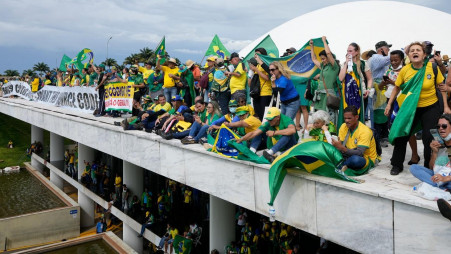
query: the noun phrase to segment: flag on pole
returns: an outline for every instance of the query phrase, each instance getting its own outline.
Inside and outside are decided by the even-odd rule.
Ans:
[[[287,69],[291,76],[291,80],[296,84],[306,83],[311,78],[319,73],[319,70],[316,66],[311,59],[309,41],[303,47],[296,52],[288,56],[284,57],[273,57],[269,55],[265,56],[263,55],[259,55],[262,61],[268,65],[274,61],[278,61]],[[324,45],[321,38],[313,39],[315,55],[319,60],[319,53],[324,49]]]
[[[419,126],[412,126],[414,117],[416,112],[418,102],[423,84],[426,66],[428,65],[428,61],[426,60],[422,67],[409,81],[405,83],[400,86],[401,92],[397,100],[399,107],[398,112],[389,133],[389,140],[391,144],[394,144],[394,140],[399,137],[408,136],[411,132],[412,127],[415,130],[419,129]]]
[[[359,182],[344,174],[341,170],[341,164],[344,160],[340,151],[328,143],[320,141],[308,141],[297,145],[288,150],[276,158],[272,164],[269,173],[269,180],[270,200],[269,204],[271,207],[281,187],[288,168],[297,168],[312,174],[320,175],[353,182]]]
[[[215,35],[210,45],[205,54],[205,56],[214,55],[215,55],[221,58],[226,59],[230,54],[229,52],[222,43],[217,35]]]
[[[75,64],[80,73],[81,73],[83,68],[86,68],[88,64],[92,64],[94,60],[93,52],[89,49],[87,48],[85,48],[79,52],[76,58],[76,60]]]
[[[268,35],[248,53],[246,57],[244,57],[243,61],[248,69],[249,69],[248,62],[250,59],[254,57],[255,51],[258,48],[263,48],[267,51],[268,55],[269,56],[275,58],[279,56],[279,51],[277,47],[269,34]]]
[[[64,72],[67,71],[66,65],[70,63],[71,62],[71,58],[64,54],[64,55],[61,60],[60,67],[59,65],[59,70],[64,71]]]
[[[157,58],[158,61],[158,56],[160,56],[161,57],[160,62],[160,64],[163,64],[165,61],[166,52],[165,41],[165,36],[163,36],[163,37],[159,44],[156,48],[155,51],[155,55]]]

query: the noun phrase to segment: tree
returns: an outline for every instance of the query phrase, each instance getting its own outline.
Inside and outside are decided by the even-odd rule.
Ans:
[[[155,52],[147,47],[140,49],[139,57],[139,61],[144,63],[148,61],[153,58],[155,58]]]
[[[108,67],[112,66],[116,66],[117,65],[117,61],[115,59],[111,58],[107,58],[104,62],[101,63]]]
[[[9,70],[5,70],[4,74],[6,75],[4,76],[11,76],[9,77],[18,76],[21,74],[16,70],[11,70],[7,69]]]
[[[131,54],[131,55],[125,58],[123,64],[126,65],[132,65],[136,63],[137,60],[139,63],[140,57],[138,54]]]
[[[24,70],[22,73],[22,76],[27,76],[27,75],[31,77],[35,75],[35,73],[33,69],[26,69],[28,70]]]
[[[43,76],[42,73],[49,72],[50,70],[49,66],[43,62],[38,62],[40,63],[35,64],[33,68],[33,70],[39,72],[40,76]]]

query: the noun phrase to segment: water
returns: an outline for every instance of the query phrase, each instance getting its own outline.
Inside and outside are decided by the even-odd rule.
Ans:
[[[67,247],[45,253],[52,254],[111,254],[116,254],[117,252],[103,240],[99,239],[100,240],[96,240],[83,243],[68,247]]]
[[[0,218],[4,218],[41,211],[65,206],[67,205],[55,195],[35,177],[25,169],[21,169],[19,173],[13,173],[0,175]]]

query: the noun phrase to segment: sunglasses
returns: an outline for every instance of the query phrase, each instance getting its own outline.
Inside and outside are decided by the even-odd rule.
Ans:
[[[276,70],[278,69],[269,69],[271,73],[272,72]]]
[[[445,129],[449,126],[446,124],[439,124],[435,127],[438,129],[443,128],[441,129]]]

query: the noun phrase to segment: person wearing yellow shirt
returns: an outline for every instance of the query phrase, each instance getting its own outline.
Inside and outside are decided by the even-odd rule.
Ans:
[[[166,101],[171,102],[171,98],[176,96],[177,94],[177,88],[175,85],[175,81],[181,79],[178,75],[178,73],[179,69],[175,66],[177,66],[176,60],[174,58],[170,58],[170,59],[166,61],[167,66],[161,65],[160,62],[160,56],[158,56],[158,58],[156,68],[164,72],[163,92],[166,98]]]
[[[152,65],[151,62],[146,62],[144,67],[138,65],[139,67],[139,72],[141,72],[144,80],[145,84],[148,85],[147,83],[148,77],[155,71],[152,69]]]
[[[366,173],[370,169],[374,167],[377,163],[377,158],[376,145],[372,130],[364,124],[359,121],[359,116],[358,109],[352,105],[344,109],[344,116],[345,122],[340,126],[338,140],[332,138],[332,145],[340,151],[345,159],[343,163],[342,171],[349,175],[361,175]]]
[[[36,77],[35,77],[31,83],[32,92],[37,92],[39,89],[40,79]]]
[[[408,105],[403,108],[405,104],[401,104],[397,117],[395,118],[394,125],[396,125],[400,122],[402,126],[411,126],[408,134],[413,134],[416,126],[421,126],[422,130],[422,139],[424,147],[424,166],[429,168],[429,163],[431,156],[431,149],[430,144],[433,139],[430,129],[435,129],[439,118],[442,112],[449,114],[451,111],[447,102],[446,86],[443,84],[444,78],[438,67],[435,73],[432,63],[427,61],[427,56],[425,52],[425,46],[419,42],[414,42],[409,45],[406,50],[411,63],[403,67],[399,73],[393,90],[384,112],[385,116],[389,116],[392,104],[401,90],[406,88],[407,83],[413,89],[421,85],[416,109]],[[392,169],[389,174],[397,175],[402,171],[406,152],[406,148],[410,135],[393,137],[395,133],[390,133],[390,140],[394,145],[393,154],[391,160]],[[409,118],[400,118],[400,111],[402,111],[414,114]],[[443,97],[443,105],[440,105],[438,96]],[[437,95],[436,86],[443,90]],[[424,73],[422,78],[416,74]]]
[[[257,130],[261,125],[262,124],[260,120],[256,117],[250,114],[249,110],[249,106],[241,106],[236,109],[236,115],[240,117],[240,121],[230,123],[228,122],[224,123],[227,127],[232,128],[244,128],[244,133],[239,133],[243,135],[244,135],[253,131]]]
[[[271,100],[272,94],[272,85],[270,79],[269,72],[269,66],[262,61],[258,55],[259,54],[263,55],[267,55],[266,49],[262,48],[257,48],[255,51],[255,55],[253,59],[251,59],[249,63],[249,67],[254,76],[252,78],[250,82],[250,86],[257,85],[261,88],[259,94],[251,95],[253,100],[253,104],[255,108],[256,113],[259,119],[262,120],[264,116],[265,107],[269,106]]]
[[[116,173],[115,180],[115,189],[116,197],[119,197],[121,189],[121,184],[122,180],[118,173]]]
[[[169,253],[172,254],[173,250],[173,246],[172,244],[175,238],[179,233],[179,232],[172,224],[170,227],[169,234],[169,238],[165,245],[165,253],[168,253],[167,251],[167,247],[169,244],[170,248],[170,252]]]
[[[241,61],[239,55],[235,52],[231,54],[230,58],[230,62],[232,66],[229,65],[229,70],[231,70],[225,73],[226,76],[230,77],[230,89],[231,95],[235,100],[234,94],[238,92],[246,94],[246,86],[247,78],[246,71],[244,65]]]

